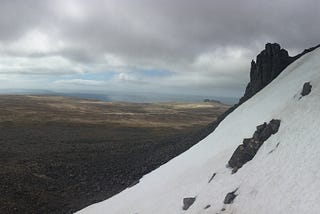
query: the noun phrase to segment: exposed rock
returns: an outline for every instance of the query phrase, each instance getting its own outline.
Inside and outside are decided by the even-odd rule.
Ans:
[[[275,147],[275,148],[271,150],[268,154],[271,154],[273,152],[279,147],[280,143],[281,142],[278,142]]]
[[[211,207],[211,205],[207,205],[203,208],[206,209],[207,209]]]
[[[239,168],[238,167],[234,167],[232,170],[231,174],[233,174],[237,172]]]
[[[246,88],[244,96],[240,100],[240,102],[243,102],[250,98],[259,91],[267,85],[281,73],[281,71],[285,69],[294,59],[290,56],[286,50],[281,48],[279,44],[275,43],[271,44],[272,43],[267,43],[264,50],[257,56],[256,61],[252,60],[251,64],[250,75],[250,81]]]
[[[274,134],[278,132],[280,126],[281,120],[277,119],[273,119],[269,122],[268,126],[269,125],[270,130],[271,134]]]
[[[257,138],[258,141],[263,142],[267,140],[271,135],[276,133],[278,131],[280,124],[280,120],[271,120],[269,124],[264,123],[264,127],[261,129],[260,129],[258,134],[256,134]],[[258,132],[258,131],[259,130],[255,131]]]
[[[255,133],[254,133],[252,138],[248,138],[244,139],[242,144],[237,147],[237,148],[230,159],[228,163],[229,166],[233,168],[232,173],[234,173],[246,163],[252,159],[255,155],[264,142],[273,134],[275,134],[278,130],[280,126],[280,120],[278,120],[272,119],[267,125],[267,123],[257,126]]]
[[[311,92],[312,86],[310,83],[311,82],[306,82],[305,84],[304,82],[303,88],[301,92],[302,97],[303,96],[306,96],[307,95]]]
[[[185,140],[193,140],[199,142],[215,130],[218,125],[231,113],[239,106],[248,99],[254,95],[263,88],[281,73],[284,68],[286,67],[285,64],[289,65],[289,64],[293,62],[305,54],[310,52],[320,47],[320,45],[304,50],[303,52],[293,57],[290,57],[290,63],[285,63],[287,58],[286,55],[286,51],[281,51],[280,45],[276,44],[277,43],[272,44],[268,43],[264,51],[259,54],[256,61],[252,61],[250,76],[250,82],[248,83],[246,91],[244,95],[239,101],[239,102],[231,107],[224,113],[218,117],[216,121],[212,122],[195,134],[187,139]],[[280,56],[281,60],[276,58],[276,56]],[[273,53],[272,57],[269,57],[270,53]],[[278,71],[280,67],[282,70]],[[279,65],[283,62],[282,66]],[[270,60],[264,60],[268,58]],[[274,64],[276,66],[270,66]],[[282,52],[282,54],[279,53]]]
[[[224,204],[229,204],[233,203],[234,199],[238,196],[234,193],[239,189],[237,189],[233,191],[228,193],[225,198],[224,200]]]
[[[306,49],[301,53],[293,57],[294,61],[295,60],[308,53],[320,47],[320,43],[319,45],[317,45],[308,49]]]
[[[264,50],[256,56],[256,61],[252,60],[251,64],[250,75],[250,81],[247,86],[245,92],[244,96],[240,99],[239,104],[243,103],[254,95],[270,83],[274,79],[290,64],[304,55],[320,47],[320,45],[307,49],[306,49],[301,53],[295,56],[291,57],[285,49],[282,49],[280,45],[276,43],[270,44],[272,43],[267,43]]]
[[[190,206],[195,202],[196,198],[194,197],[187,197],[189,198],[184,198],[183,201],[183,205],[182,209],[185,210],[189,209]]]
[[[209,180],[208,183],[210,183],[216,175],[216,173],[213,173],[213,174]]]
[[[268,43],[263,51],[257,56],[257,60],[252,62],[250,74],[250,81],[247,86],[246,91],[243,97],[239,101],[239,102],[231,107],[224,113],[217,118],[217,120],[209,124],[204,128],[199,131],[193,135],[185,139],[187,141],[195,141],[199,142],[215,130],[222,121],[239,106],[244,102],[255,94],[262,89],[282,72],[288,65],[301,57],[306,54],[320,47],[320,45],[304,50],[303,52],[293,57],[289,56],[290,62],[286,64],[287,58],[287,52],[283,49],[281,49],[279,45],[275,43],[273,44]],[[280,56],[281,60],[276,58],[276,56]]]

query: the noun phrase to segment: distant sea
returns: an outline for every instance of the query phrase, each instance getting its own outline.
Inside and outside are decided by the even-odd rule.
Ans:
[[[106,93],[98,92],[93,93],[67,92],[58,92],[47,90],[42,90],[20,89],[12,89],[8,90],[0,90],[0,94],[4,94],[35,95],[55,95],[71,97],[87,99],[93,99],[105,101],[124,102],[146,103],[163,102],[202,102],[206,99],[212,100],[216,100],[226,104],[232,105],[238,102],[238,98],[223,97],[211,96],[213,97],[202,95],[185,95],[173,94],[151,93],[144,92],[140,93],[120,92],[104,92]]]

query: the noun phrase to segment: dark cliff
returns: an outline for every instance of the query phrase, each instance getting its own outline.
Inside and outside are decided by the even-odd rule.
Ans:
[[[250,81],[248,84],[243,97],[239,101],[239,102],[228,109],[227,111],[217,118],[217,120],[209,124],[204,128],[197,133],[193,135],[188,136],[185,140],[194,141],[198,142],[203,139],[215,130],[218,125],[231,113],[239,106],[244,102],[253,96],[262,89],[266,86],[273,80],[290,64],[305,54],[310,52],[314,50],[320,46],[320,45],[307,49],[306,49],[301,53],[295,56],[291,57],[285,49],[282,49],[280,45],[276,43],[267,43],[264,50],[257,55],[256,60],[251,62],[250,77]]]
[[[289,56],[288,52],[284,49],[282,49],[280,45],[276,43],[270,44],[272,43],[267,43],[264,50],[256,56],[256,61],[252,60],[251,64],[250,75],[250,81],[247,86],[245,92],[244,96],[240,99],[240,103],[241,103],[252,97],[255,94],[267,85],[281,73],[290,63],[294,61],[294,58]]]
[[[295,56],[291,57],[285,49],[282,49],[280,45],[276,43],[271,44],[270,42],[265,45],[265,49],[258,54],[256,58],[256,61],[252,60],[251,64],[250,75],[250,81],[247,86],[244,95],[240,100],[239,103],[243,103],[254,95],[266,86],[273,80],[290,64],[305,54],[312,51],[320,46],[320,45],[305,50],[301,53]]]

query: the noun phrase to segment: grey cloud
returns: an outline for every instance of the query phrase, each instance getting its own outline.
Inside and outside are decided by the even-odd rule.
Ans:
[[[56,84],[69,84],[80,85],[91,86],[95,86],[104,84],[104,82],[102,81],[93,80],[77,79],[71,79],[69,80],[58,80],[53,83]]]
[[[250,61],[267,41],[278,42],[294,53],[320,43],[320,32],[317,24],[320,19],[320,2],[316,0],[272,0],[268,1],[246,0],[153,0],[122,0],[68,0],[2,0],[0,11],[0,56],[20,57],[45,59],[52,56],[62,57],[70,62],[68,67],[61,72],[73,73],[71,68],[73,63],[90,71],[98,70],[118,69],[122,71],[133,69],[163,69],[168,70],[176,74],[176,81],[180,81],[192,91],[192,79],[198,75],[199,83],[204,90],[209,90],[212,81],[212,88],[229,89],[236,91],[242,91],[249,74],[248,68]],[[56,41],[62,46],[57,49],[49,49],[45,52],[34,52],[26,53],[19,49],[10,50],[8,46],[26,35],[31,31],[35,29],[42,32],[50,38],[49,43]],[[213,65],[194,66],[194,62],[201,56],[210,53],[214,53],[210,59]],[[35,66],[27,69],[29,73],[49,73],[60,69]],[[232,60],[232,55],[226,57],[224,53],[231,51],[243,50],[237,61]],[[224,68],[214,65],[222,59],[226,60]],[[106,59],[105,55],[112,56],[115,60],[111,62]],[[148,79],[151,85],[157,81]]]
[[[1,0],[0,17],[0,28],[1,26],[0,37],[1,41],[11,41],[16,39],[31,29],[39,26],[42,22],[45,23],[46,17],[51,13],[48,13],[48,8],[49,6],[46,1],[36,0],[30,0],[26,1],[18,0]]]

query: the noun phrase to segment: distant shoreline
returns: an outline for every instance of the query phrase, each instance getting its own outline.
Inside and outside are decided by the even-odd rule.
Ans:
[[[148,103],[171,102],[204,102],[204,100],[215,100],[228,105],[232,105],[238,102],[238,98],[224,97],[219,97],[211,96],[213,97],[202,95],[180,95],[174,94],[140,93],[114,92],[108,92],[104,93],[98,92],[97,93],[93,92],[83,93],[85,92],[58,92],[47,90],[25,90],[21,89],[17,90],[14,89],[10,90],[0,90],[0,95],[44,95],[48,96],[53,95],[61,96],[78,98],[83,99],[91,99],[104,101],[115,102],[121,102],[144,103]]]

